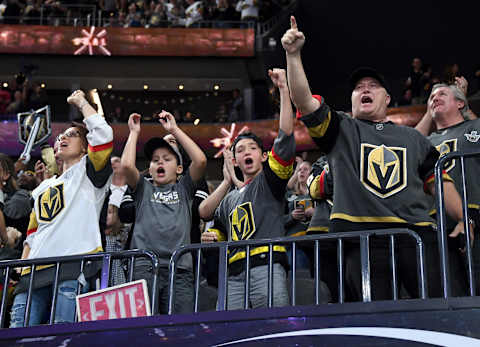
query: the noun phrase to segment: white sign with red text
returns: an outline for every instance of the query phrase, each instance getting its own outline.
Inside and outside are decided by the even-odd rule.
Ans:
[[[151,315],[150,304],[146,281],[142,279],[124,284],[76,296],[78,321],[90,321],[123,318],[131,318]]]

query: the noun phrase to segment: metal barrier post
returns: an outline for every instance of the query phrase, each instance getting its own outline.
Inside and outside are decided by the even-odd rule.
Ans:
[[[109,285],[111,266],[111,258],[110,254],[106,254],[103,256],[103,260],[101,274],[101,279],[100,288],[103,289],[107,288]]]
[[[0,328],[4,328],[5,318],[7,303],[8,286],[10,273],[10,266],[7,266],[4,277],[4,289],[2,295],[1,305],[0,310]]]
[[[200,282],[201,262],[201,250],[200,248],[196,251],[196,255],[195,278],[195,286],[194,290],[195,294],[194,301],[194,312],[198,312],[199,293],[200,287]]]
[[[226,243],[219,248],[219,259],[218,282],[218,305],[217,310],[226,310],[227,306],[227,298],[228,286],[227,275],[228,247]]]
[[[467,272],[469,284],[469,288],[470,296],[475,296],[476,289],[472,259],[472,254],[470,234],[470,229],[468,205],[468,199],[466,178],[465,171],[465,165],[464,156],[460,157],[461,166],[462,186],[462,207],[464,219],[465,233],[466,244],[467,266]]]
[[[370,264],[369,235],[361,235],[360,238],[360,247],[361,265],[362,287],[362,292],[363,302],[371,302],[371,292],[370,269]]]
[[[396,257],[395,242],[394,235],[390,235],[389,240],[390,258],[390,262],[392,274],[392,296],[393,300],[398,300],[398,286],[396,261]]]
[[[440,267],[443,290],[443,297],[446,298],[450,297],[451,293],[449,282],[449,267],[446,236],[446,221],[444,201],[444,192],[442,170],[447,159],[451,153],[449,153],[438,160],[435,166],[435,181],[436,203],[436,207],[438,223],[438,229],[437,233],[438,237],[438,244],[440,256]]]
[[[292,244],[291,248],[292,254],[292,268],[291,272],[292,276],[291,285],[291,305],[294,306],[296,305],[296,244],[295,240]]]
[[[35,264],[30,267],[30,273],[29,286],[27,294],[27,299],[25,308],[24,321],[24,327],[27,327],[29,323],[30,317],[31,303],[32,299],[33,287],[34,279],[34,275],[36,268]]]
[[[337,249],[337,255],[338,261],[337,259],[338,267],[338,272],[339,276],[338,278],[339,298],[339,303],[343,303],[344,301],[344,286],[343,265],[343,241],[340,237],[338,240]]]
[[[314,278],[315,298],[315,304],[318,305],[320,304],[320,266],[319,245],[319,240],[315,240],[314,253]]]
[[[249,307],[250,287],[250,245],[247,245],[246,248],[245,272],[245,288],[244,305],[244,309],[248,309]]]
[[[56,265],[55,277],[53,287],[53,295],[51,308],[50,315],[49,324],[53,324],[55,319],[56,311],[56,306],[58,295],[58,290],[60,267],[60,262],[57,262]]]
[[[271,308],[273,305],[273,291],[274,287],[273,278],[273,244],[269,243],[268,267],[268,308]]]

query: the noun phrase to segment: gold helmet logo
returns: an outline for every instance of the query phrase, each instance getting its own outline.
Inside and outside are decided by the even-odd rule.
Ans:
[[[247,202],[238,206],[234,209],[230,215],[231,233],[233,241],[246,240],[250,238],[254,234],[256,230],[251,202]]]
[[[367,189],[376,195],[382,198],[387,198],[397,193],[402,190],[407,186],[406,166],[406,149],[398,147],[388,147],[384,145],[377,146],[368,144],[361,144],[361,181]]]
[[[455,138],[456,139],[452,139],[444,141],[440,144],[436,146],[437,151],[440,153],[440,156],[443,156],[451,152],[453,152],[457,150],[457,139]],[[455,159],[453,159],[446,162],[443,169],[447,172],[451,171],[455,166]]]
[[[53,187],[50,187],[39,196],[38,202],[39,220],[43,222],[51,222],[63,209],[65,205],[64,201],[63,188],[63,183]]]

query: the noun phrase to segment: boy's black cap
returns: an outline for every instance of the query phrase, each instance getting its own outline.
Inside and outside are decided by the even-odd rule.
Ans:
[[[359,80],[366,77],[371,77],[375,79],[386,89],[387,93],[389,93],[389,87],[383,75],[381,74],[376,70],[372,68],[368,67],[361,67],[357,69],[353,71],[353,72],[350,76],[349,81],[350,91],[353,91],[355,87]]]
[[[182,165],[183,167],[183,162],[182,157],[178,149],[171,145],[166,141],[162,138],[157,137],[153,138],[152,138],[145,143],[144,148],[144,152],[149,161],[151,162],[154,151],[158,148],[166,148],[170,151],[176,156],[178,165]]]

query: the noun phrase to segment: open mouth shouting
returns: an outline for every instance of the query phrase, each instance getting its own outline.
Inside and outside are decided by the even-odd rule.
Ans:
[[[364,104],[369,104],[373,103],[373,99],[368,95],[363,95],[361,98],[361,102],[362,106]]]
[[[160,177],[164,177],[165,175],[165,169],[163,167],[159,167],[157,170],[157,175]]]
[[[253,159],[251,158],[246,158],[245,161],[245,167],[247,168],[251,168],[253,165]]]

